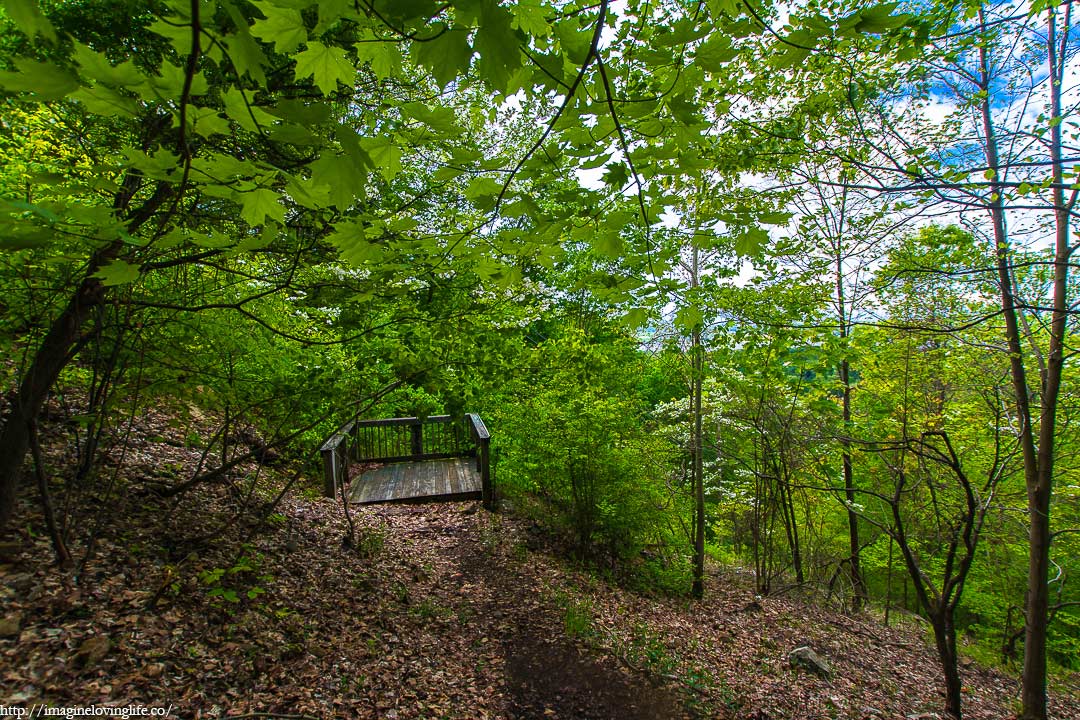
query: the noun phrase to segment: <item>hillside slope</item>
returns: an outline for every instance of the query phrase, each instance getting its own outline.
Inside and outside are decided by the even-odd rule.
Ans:
[[[50,568],[49,538],[28,531],[41,526],[26,494],[22,524],[0,565],[0,700],[7,705],[143,704],[174,707],[172,717],[517,718],[899,718],[940,712],[942,702],[934,653],[917,630],[885,629],[869,618],[835,614],[795,599],[765,598],[756,603],[746,579],[734,573],[713,573],[704,602],[646,597],[608,584],[562,561],[546,549],[543,535],[522,519],[485,513],[477,503],[368,507],[354,512],[356,547],[342,547],[348,527],[340,505],[307,493],[289,492],[261,523],[249,518],[271,495],[260,487],[268,472],[253,465],[243,471],[263,478],[247,486],[241,476],[169,500],[144,491],[147,481],[197,460],[201,452],[143,428],[144,439],[126,457],[114,494],[85,498],[97,534],[96,549],[79,578]],[[1003,718],[1013,712],[1016,683],[1000,674],[969,665],[963,670],[968,718]],[[833,666],[829,681],[789,667],[787,652],[807,643]],[[1080,702],[1055,696],[1054,715],[1061,719],[1080,717]]]

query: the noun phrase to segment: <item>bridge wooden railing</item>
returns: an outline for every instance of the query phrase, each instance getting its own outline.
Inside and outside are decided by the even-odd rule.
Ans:
[[[484,507],[491,509],[494,499],[490,471],[490,434],[478,414],[467,414],[462,418],[454,418],[448,415],[432,416],[425,418],[409,417],[354,421],[340,428],[320,449],[323,462],[324,496],[336,497],[339,489],[348,477],[349,465],[354,462],[396,463],[458,457],[476,457],[476,471],[480,475]]]
[[[489,510],[493,509],[494,503],[493,487],[490,474],[490,434],[480,417],[475,414],[469,414],[464,417],[473,443],[477,472],[481,475],[482,501],[485,508]]]

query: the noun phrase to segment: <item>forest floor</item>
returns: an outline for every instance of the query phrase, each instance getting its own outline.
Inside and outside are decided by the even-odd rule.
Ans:
[[[32,488],[24,489],[19,526],[4,541],[0,558],[0,704],[8,707],[118,705],[171,706],[171,718],[585,718],[630,720],[690,718],[933,718],[944,705],[935,656],[918,624],[888,629],[870,615],[845,615],[797,598],[755,598],[747,576],[734,571],[711,570],[705,601],[655,597],[620,588],[561,558],[537,526],[510,514],[488,514],[475,503],[354,508],[355,547],[342,547],[348,525],[340,504],[294,488],[269,513],[259,512],[283,485],[285,476],[250,464],[233,477],[170,499],[145,490],[189,473],[202,455],[157,411],[137,421],[129,450],[107,467],[94,491],[71,499],[82,534],[97,537],[81,572],[56,570]],[[1016,711],[1017,682],[996,671],[964,663],[966,717],[1003,719]],[[833,666],[827,680],[789,666],[788,651],[809,644]],[[1054,693],[1052,714],[1059,719],[1080,718],[1074,677],[1072,693]],[[65,461],[56,435],[45,447],[54,468]],[[86,557],[84,540],[75,559]]]

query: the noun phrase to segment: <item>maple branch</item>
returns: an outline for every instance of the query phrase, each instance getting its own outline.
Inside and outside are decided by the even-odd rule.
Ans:
[[[646,253],[650,273],[656,278],[652,255],[652,241],[648,213],[645,202],[644,189],[641,179],[631,156],[629,144],[623,127],[615,108],[612,89],[606,72],[605,65],[601,58],[597,57],[597,66],[605,92],[607,105],[617,133],[619,138],[619,143],[637,189],[637,199],[643,222]]]
[[[588,52],[573,82],[569,87],[563,101],[541,135],[518,161],[509,173],[496,199],[494,207],[491,212],[492,216],[497,215],[510,185],[525,164],[546,141],[553,131],[555,126],[575,97],[577,90],[581,84],[589,67],[594,60],[600,61],[598,48],[606,18],[607,9],[609,0],[604,0],[600,4],[598,17]]]
[[[186,140],[187,124],[187,110],[190,103],[191,93],[201,51],[201,33],[199,0],[191,0],[191,14],[192,46],[186,62],[185,75],[179,105],[180,124],[178,142],[178,154],[185,158],[185,181],[190,168],[191,153]]]

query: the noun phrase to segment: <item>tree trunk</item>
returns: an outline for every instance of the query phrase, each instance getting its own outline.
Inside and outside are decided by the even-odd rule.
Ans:
[[[14,513],[20,470],[30,443],[30,427],[37,418],[51,388],[67,362],[72,348],[79,339],[81,330],[94,308],[103,301],[104,288],[99,280],[91,276],[106,262],[114,257],[122,245],[116,243],[97,253],[91,260],[88,273],[61,313],[52,323],[23,377],[0,432],[0,533],[4,532]]]
[[[1044,720],[1047,716],[1047,629],[1049,618],[1050,515],[1055,457],[1056,412],[1064,365],[1064,339],[1066,333],[1070,227],[1070,210],[1075,200],[1067,202],[1064,193],[1064,170],[1062,131],[1059,123],[1051,123],[1049,147],[1054,185],[1052,192],[1055,220],[1055,250],[1050,334],[1042,393],[1036,473],[1026,473],[1029,516],[1029,558],[1024,657],[1022,680],[1022,717],[1026,720]],[[1058,43],[1055,6],[1047,10],[1047,40],[1051,118],[1061,118],[1061,86],[1069,34],[1069,14],[1065,17],[1060,49]]]
[[[847,506],[849,546],[849,566],[852,589],[852,609],[857,612],[861,610],[867,599],[867,589],[862,576],[860,561],[860,539],[857,512],[853,509],[855,500],[855,489],[850,441],[846,435],[851,424],[851,389],[849,379],[849,364],[846,358],[841,362],[841,379],[843,387],[842,407],[845,436],[841,439],[842,451],[842,465]]]
[[[842,452],[842,464],[847,512],[849,543],[849,569],[852,588],[852,609],[856,612],[861,610],[867,599],[867,590],[861,573],[858,517],[853,508],[855,500],[855,489],[850,441],[852,418],[851,401],[852,391],[850,379],[850,362],[846,356],[840,361],[839,372],[842,388],[842,410],[843,434],[840,441]],[[849,333],[848,305],[843,282],[844,274],[843,257],[839,240],[837,239],[835,261],[835,280],[836,306],[841,344],[845,344]]]
[[[793,567],[796,577],[796,582],[801,586],[805,581],[798,528],[793,495],[792,483],[786,467],[778,467],[776,473],[781,509],[788,541],[791,551]],[[783,456],[786,451],[786,446],[779,456],[779,462],[782,466],[787,464],[787,459]]]
[[[45,473],[44,463],[38,439],[36,425],[31,424],[28,434],[30,449],[35,467],[35,472],[37,479],[42,511],[55,552],[58,566],[67,567],[71,564],[72,560],[57,522],[48,487],[48,480]]]
[[[890,618],[892,598],[893,563],[894,555],[894,539],[889,535],[889,552],[887,568],[886,597],[886,602],[884,612],[884,626],[888,628]]]
[[[693,563],[693,578],[692,593],[695,598],[703,598],[704,590],[705,515],[705,506],[703,480],[703,457],[702,384],[703,358],[700,330],[696,329],[693,334],[692,393],[693,436],[691,441],[693,446],[692,463],[692,472],[695,506]]]
[[[942,667],[945,684],[946,712],[957,720],[961,720],[962,686],[959,672],[955,629],[951,610],[947,609],[939,614],[931,617],[934,629],[936,645]]]
[[[1043,379],[1038,446],[1035,441],[1031,407],[1031,391],[1028,383],[1022,345],[1022,338],[1011,273],[1012,260],[1002,198],[1005,188],[995,183],[991,185],[992,196],[989,205],[994,237],[999,289],[1010,359],[1010,367],[1028,499],[1029,526],[1029,553],[1024,656],[1021,696],[1023,720],[1045,720],[1047,715],[1046,672],[1046,647],[1049,597],[1048,578],[1050,534],[1050,505],[1057,395],[1060,386],[1062,362],[1061,345],[1064,335],[1068,245],[1068,215],[1060,188],[1054,190],[1056,239],[1050,345],[1047,360],[1047,371]],[[1001,178],[1000,162],[988,94],[980,102],[987,164],[995,179]],[[1048,85],[1055,112],[1060,112],[1060,88],[1055,50],[1053,10],[1051,8],[1048,32],[1049,63],[1051,75]],[[1061,129],[1056,126],[1051,129],[1050,150],[1055,181],[1061,183]],[[981,90],[988,93],[991,75],[987,50],[980,49]],[[980,21],[985,21],[980,9]]]
[[[1023,720],[1045,720],[1047,716],[1047,641],[1049,602],[1050,503],[1052,486],[1053,446],[1049,444],[1039,447],[1040,464],[1037,482],[1028,488],[1029,522],[1029,553],[1024,654],[1022,679]],[[1052,420],[1048,424],[1044,410],[1043,427],[1052,426]]]
[[[703,597],[704,591],[705,515],[705,508],[703,474],[703,429],[702,406],[704,360],[704,349],[702,341],[702,329],[700,323],[693,328],[691,350],[692,356],[691,409],[693,424],[691,443],[692,445],[691,470],[695,503],[692,596],[699,599]],[[699,284],[699,250],[694,246],[692,257],[691,288],[697,288]]]

